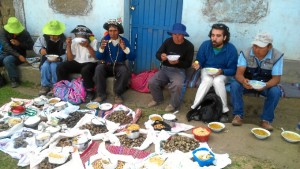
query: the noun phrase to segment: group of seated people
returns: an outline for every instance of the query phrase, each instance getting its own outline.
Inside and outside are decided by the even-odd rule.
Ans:
[[[283,54],[272,46],[273,39],[269,33],[258,33],[253,41],[252,46],[238,55],[237,48],[230,42],[230,35],[229,28],[224,24],[219,23],[213,24],[208,35],[210,39],[203,42],[200,46],[194,61],[194,45],[186,37],[190,36],[186,31],[186,26],[176,22],[168,33],[171,37],[165,40],[156,53],[156,57],[161,63],[160,69],[148,82],[149,89],[153,99],[147,106],[152,107],[164,102],[163,89],[166,85],[170,91],[170,101],[164,111],[169,112],[178,110],[183,99],[186,76],[186,69],[190,67],[201,70],[201,81],[196,94],[191,109],[196,109],[212,86],[222,102],[222,110],[223,114],[220,119],[221,122],[228,122],[229,109],[227,103],[227,97],[225,85],[230,77],[234,76],[234,80],[231,84],[230,93],[233,109],[232,113],[234,117],[231,123],[235,126],[241,126],[244,115],[243,92],[258,92],[266,97],[260,124],[262,128],[273,131],[271,124],[274,118],[274,112],[281,95],[279,84],[283,66]],[[30,35],[16,17],[11,17],[6,25],[0,29],[0,41],[2,48],[0,56],[0,66],[5,65],[13,88],[18,86],[19,78],[16,65],[26,61],[26,50],[33,50],[42,57],[40,66],[41,76],[41,86],[40,95],[45,95],[51,93],[51,89],[56,82],[68,79],[71,73],[80,73],[83,79],[83,84],[87,92],[87,100],[102,102],[107,98],[106,89],[106,77],[114,76],[114,83],[115,103],[123,103],[122,95],[127,88],[130,78],[130,72],[125,62],[127,60],[134,61],[136,57],[128,40],[120,35],[124,33],[123,26],[115,20],[109,20],[102,26],[108,32],[101,40],[99,47],[98,42],[93,33],[89,28],[83,25],[79,25],[71,31],[75,37],[68,37],[64,36],[65,24],[55,20],[48,22],[43,28],[43,34],[34,43]],[[254,89],[249,83],[250,79],[265,82],[265,86],[260,89]],[[209,74],[205,68],[217,68],[217,73]],[[59,55],[56,59],[50,61],[46,56],[50,54]],[[180,57],[176,60],[167,59],[172,54]]]

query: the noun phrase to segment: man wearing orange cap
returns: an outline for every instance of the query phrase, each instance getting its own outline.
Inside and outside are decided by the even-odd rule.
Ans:
[[[49,22],[43,27],[43,31],[44,35],[40,36],[36,41],[33,48],[36,54],[40,55],[42,56],[41,65],[40,63],[41,77],[41,90],[39,91],[39,95],[47,95],[50,91],[53,86],[57,81],[57,77],[56,70],[58,65],[64,60],[65,60],[66,42],[65,44],[66,38],[64,34],[63,34],[65,30],[65,24],[60,22],[56,20],[53,20]],[[59,56],[52,59],[51,58],[51,56]],[[50,57],[50,59],[47,59],[47,57]]]
[[[18,19],[14,17],[10,17],[6,25],[4,25],[4,29],[0,28],[0,42],[2,43],[3,49],[2,53],[0,53],[0,66],[4,66],[6,69],[11,82],[11,86],[14,88],[18,86],[19,78],[19,74],[18,70],[16,66],[24,62],[28,62],[26,60],[26,50],[32,50],[32,48],[34,43],[29,33],[25,30],[24,26],[20,23]]]

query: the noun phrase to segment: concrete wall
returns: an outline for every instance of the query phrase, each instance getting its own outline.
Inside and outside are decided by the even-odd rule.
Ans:
[[[44,24],[51,20],[56,19],[66,24],[66,35],[79,24],[84,25],[90,28],[98,39],[100,39],[105,31],[102,26],[107,20],[111,19],[115,19],[119,17],[124,17],[123,6],[123,0],[115,0],[111,1],[107,0],[58,0],[24,0],[24,6],[26,21],[26,27],[31,34],[35,36],[41,35]]]
[[[292,60],[300,60],[300,49],[298,46],[300,39],[295,29],[300,22],[300,1],[298,0],[204,0],[183,0],[183,13],[182,22],[187,25],[188,33],[191,35],[189,39],[195,46],[197,51],[202,41],[208,39],[207,35],[213,23],[220,22],[227,24],[230,28],[231,36],[231,42],[236,46],[239,51],[249,47],[256,33],[262,31],[268,31],[273,35],[274,43],[274,47],[285,53],[285,59]],[[25,0],[13,0],[16,11],[16,15],[20,19],[23,14],[25,19],[23,22],[30,33],[35,36],[40,36],[43,25],[51,19],[57,19],[65,23],[67,27],[66,33],[71,31],[77,24],[83,24],[89,27],[93,31],[97,38],[102,37],[104,30],[102,27],[103,23],[109,19],[121,17],[128,26],[129,11],[124,10],[124,6],[130,0]],[[12,0],[1,0],[0,4],[9,4]],[[129,34],[129,29],[125,29],[125,34]],[[0,6],[1,14],[4,6]],[[10,9],[8,13],[12,13],[13,9]],[[8,17],[3,17],[0,19],[4,20]],[[5,11],[7,14],[7,7]]]
[[[219,22],[224,23],[229,26],[231,34],[231,42],[236,46],[239,51],[244,49],[251,45],[251,43],[256,33],[261,31],[268,32],[273,35],[273,43],[274,47],[285,53],[285,59],[296,60],[300,60],[300,49],[298,46],[300,43],[300,36],[295,31],[295,30],[300,22],[300,0],[283,0],[285,1],[277,0],[184,0],[183,9],[183,15],[182,22],[187,25],[187,30],[190,35],[190,39],[197,49],[203,40],[208,39],[208,33],[212,24]]]

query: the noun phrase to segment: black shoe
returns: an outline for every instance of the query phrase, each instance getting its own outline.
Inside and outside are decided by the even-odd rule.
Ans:
[[[224,123],[228,123],[229,122],[228,113],[222,113],[220,120],[220,122]]]
[[[19,85],[16,79],[17,78],[12,78],[11,81],[11,87],[14,88],[18,87]]]
[[[94,92],[88,91],[86,97],[86,102],[89,102],[93,100],[94,96]]]

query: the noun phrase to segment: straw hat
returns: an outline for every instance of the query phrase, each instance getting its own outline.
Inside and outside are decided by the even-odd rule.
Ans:
[[[10,17],[8,20],[7,24],[5,26],[4,24],[4,29],[8,32],[13,34],[17,34],[21,32],[25,29],[24,27],[19,21],[16,17]]]
[[[43,33],[47,35],[61,35],[63,32],[64,34],[64,32],[66,28],[65,29],[65,24],[56,20],[53,20],[49,22],[43,27]]]

